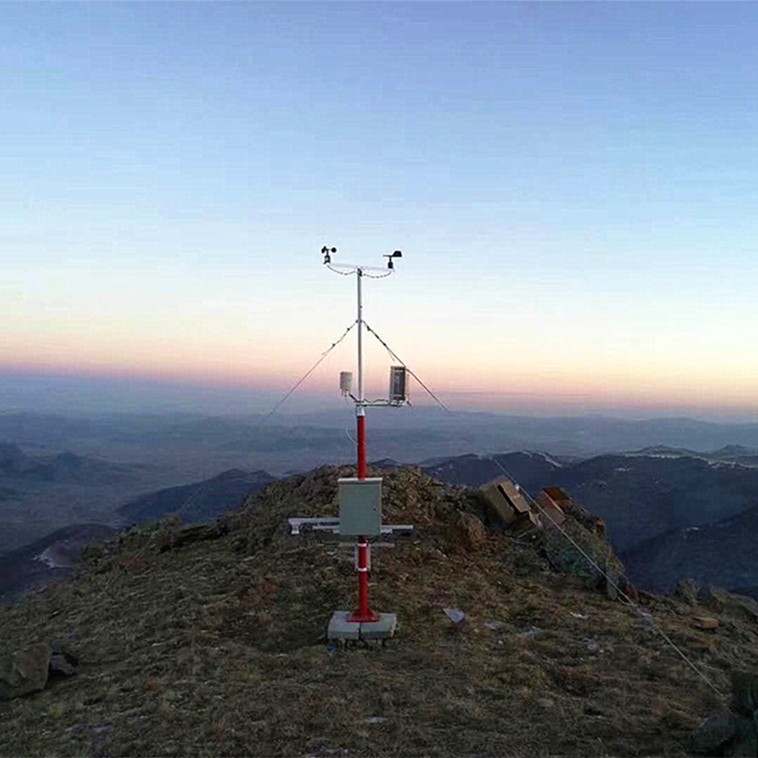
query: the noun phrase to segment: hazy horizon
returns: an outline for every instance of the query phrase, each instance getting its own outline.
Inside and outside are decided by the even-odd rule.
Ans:
[[[68,415],[185,413],[203,415],[256,415],[269,413],[277,406],[291,387],[262,391],[249,388],[140,378],[121,378],[0,372],[0,413],[29,412]],[[758,413],[745,409],[708,409],[689,407],[624,406],[616,407],[594,403],[588,398],[545,398],[493,392],[491,396],[473,392],[442,392],[438,394],[452,414],[480,412],[506,416],[544,417],[587,417],[598,416],[628,420],[641,420],[685,417],[697,420],[722,423],[758,423]],[[291,396],[276,411],[273,417],[336,412],[353,413],[352,404],[341,398],[335,388],[315,390],[306,385]],[[413,413],[416,409],[438,409],[436,403],[414,382],[411,386],[411,407],[407,409],[374,409],[369,414]]]

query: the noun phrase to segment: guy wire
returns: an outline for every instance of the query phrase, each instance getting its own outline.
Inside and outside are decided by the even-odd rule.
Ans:
[[[345,331],[327,350],[323,352],[320,358],[316,362],[278,402],[266,416],[261,421],[261,425],[265,424],[284,403],[313,372],[336,346],[342,342],[347,335],[358,322],[357,318]]]
[[[385,348],[393,359],[402,365],[408,372],[436,402],[442,409],[449,413],[452,413],[447,407],[407,365],[368,324],[364,319],[363,323],[366,328]]]

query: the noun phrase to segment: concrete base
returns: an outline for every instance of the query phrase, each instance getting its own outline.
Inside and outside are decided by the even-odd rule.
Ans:
[[[367,640],[388,639],[393,637],[397,626],[397,616],[393,613],[380,613],[378,621],[370,622],[352,622],[348,620],[352,612],[347,611],[335,611],[332,616],[328,625],[327,636],[329,640]]]
[[[335,611],[332,616],[328,625],[327,636],[329,640],[356,640],[360,639],[360,630],[361,624],[348,621],[350,614],[348,611]]]
[[[397,626],[397,616],[393,613],[380,613],[378,621],[361,623],[360,638],[365,640],[378,639],[387,639],[393,637]]]

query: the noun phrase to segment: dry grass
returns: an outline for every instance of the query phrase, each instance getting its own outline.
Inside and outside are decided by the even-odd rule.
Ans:
[[[260,496],[260,506],[233,516],[227,536],[160,553],[158,533],[135,534],[123,541],[106,572],[89,567],[75,581],[43,591],[0,611],[0,635],[9,645],[64,637],[81,656],[80,674],[33,696],[0,704],[2,755],[442,755],[684,755],[688,733],[719,704],[715,696],[656,635],[638,625],[632,612],[551,572],[533,548],[494,534],[475,552],[460,551],[447,526],[455,509],[476,507],[475,499],[462,490],[442,488],[412,468],[386,475],[386,521],[418,524],[423,529],[412,540],[374,552],[373,605],[399,614],[399,636],[388,645],[328,652],[324,634],[331,610],[353,606],[352,551],[336,542],[288,536],[285,516],[335,514],[336,469],[324,469],[311,476],[274,484]],[[698,631],[688,624],[693,610],[663,598],[652,609],[662,626],[725,692],[731,667],[756,667],[758,652],[756,623],[725,613],[717,632]],[[441,611],[451,605],[467,613],[465,624],[455,627]],[[544,632],[534,640],[518,636],[534,626]],[[597,642],[598,652],[588,650],[588,639]]]

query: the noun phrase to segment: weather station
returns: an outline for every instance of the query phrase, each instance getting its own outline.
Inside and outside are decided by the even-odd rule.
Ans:
[[[358,579],[358,605],[353,611],[335,610],[328,624],[327,638],[331,641],[386,639],[393,637],[397,626],[397,614],[374,611],[369,604],[369,590],[371,566],[371,541],[381,537],[395,537],[413,532],[413,525],[391,525],[382,523],[382,477],[368,477],[366,409],[380,407],[399,408],[410,405],[409,392],[409,378],[413,377],[424,390],[445,410],[445,406],[436,396],[369,325],[363,316],[363,279],[384,279],[395,272],[395,262],[404,256],[400,249],[384,255],[387,264],[383,267],[334,262],[337,248],[324,246],[321,250],[324,265],[335,274],[356,277],[357,317],[271,412],[273,414],[327,356],[355,328],[357,336],[357,381],[354,386],[353,371],[341,371],[339,377],[339,388],[342,395],[354,403],[356,422],[356,476],[338,479],[339,518],[289,518],[291,534],[300,535],[307,532],[328,533],[356,541],[354,563]],[[395,363],[390,366],[387,398],[367,400],[364,385],[364,331],[380,342]]]
[[[337,274],[356,276],[357,290],[357,387],[354,395],[352,373],[344,371],[340,374],[340,392],[354,402],[356,419],[357,477],[338,479],[339,521],[339,532],[342,537],[356,537],[355,569],[358,575],[358,606],[353,612],[335,611],[330,622],[327,635],[330,639],[353,638],[357,631],[360,639],[393,637],[397,621],[395,613],[380,613],[371,608],[369,602],[369,582],[371,562],[369,537],[378,537],[382,532],[382,477],[367,477],[366,408],[371,407],[401,407],[409,402],[407,391],[407,367],[393,365],[390,370],[390,383],[388,399],[366,400],[364,382],[363,334],[364,329],[362,284],[364,277],[384,278],[394,273],[394,261],[402,256],[400,249],[384,256],[387,260],[386,268],[333,262],[332,257],[338,250],[324,246],[321,251],[324,265]]]

